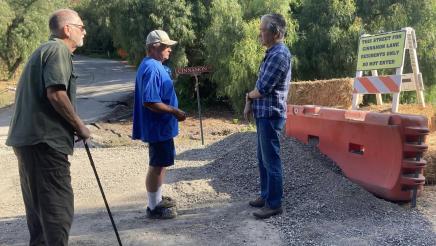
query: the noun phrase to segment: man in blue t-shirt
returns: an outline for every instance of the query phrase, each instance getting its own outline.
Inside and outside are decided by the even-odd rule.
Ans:
[[[165,168],[174,164],[175,150],[173,138],[178,135],[178,121],[184,121],[187,115],[182,110],[178,109],[178,101],[170,75],[161,63],[168,59],[172,50],[171,46],[175,45],[177,42],[170,39],[167,33],[161,30],[154,30],[148,34],[146,41],[147,55],[140,64],[136,75],[132,139],[138,139],[149,144],[149,166],[146,178],[146,186],[148,198],[147,215],[150,218],[161,219],[168,219],[176,217],[175,201],[169,197],[162,196],[162,185],[165,173]]]

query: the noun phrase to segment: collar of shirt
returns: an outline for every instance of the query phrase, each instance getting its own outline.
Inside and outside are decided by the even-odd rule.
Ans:
[[[266,50],[266,54],[270,54],[268,53],[272,52],[277,49],[282,45],[283,45],[283,42],[279,42],[275,44]]]
[[[49,38],[49,40],[52,40],[60,43],[67,48],[68,51],[72,57],[74,57],[74,53],[70,52],[69,48],[68,47],[63,41],[62,39],[55,37],[57,36],[51,35]]]

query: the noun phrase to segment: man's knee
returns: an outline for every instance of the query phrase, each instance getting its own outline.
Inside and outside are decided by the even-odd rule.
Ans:
[[[150,166],[150,171],[153,175],[157,176],[161,176],[164,172],[165,171],[165,167],[155,166]]]

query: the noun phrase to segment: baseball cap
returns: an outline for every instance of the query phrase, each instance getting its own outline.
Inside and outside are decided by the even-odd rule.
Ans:
[[[166,32],[162,30],[152,30],[147,36],[146,41],[146,45],[152,44],[155,43],[160,43],[171,46],[176,44],[177,42],[178,41],[171,40]]]

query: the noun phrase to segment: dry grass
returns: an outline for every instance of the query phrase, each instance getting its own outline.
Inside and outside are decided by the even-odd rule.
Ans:
[[[428,135],[426,139],[426,143],[429,147],[428,151],[424,154],[424,158],[427,162],[427,164],[424,170],[424,175],[426,179],[426,183],[428,184],[435,185],[436,183],[436,132],[434,132],[429,135]]]
[[[352,78],[344,78],[340,79],[323,80],[311,81],[302,81],[292,82],[290,90],[288,97],[288,104],[305,105],[315,105],[333,107],[338,108],[347,109],[351,108],[353,83],[354,79]]]
[[[431,104],[427,104],[425,108],[424,108],[417,104],[401,104],[400,103],[398,112],[402,114],[407,114],[420,115],[425,116],[428,120],[428,126],[431,131],[435,131],[436,129],[436,124],[435,111],[432,105]],[[362,110],[378,112],[386,113],[390,113],[391,111],[392,104],[390,103],[386,103],[388,104],[378,105],[372,105],[365,107],[361,108]]]

